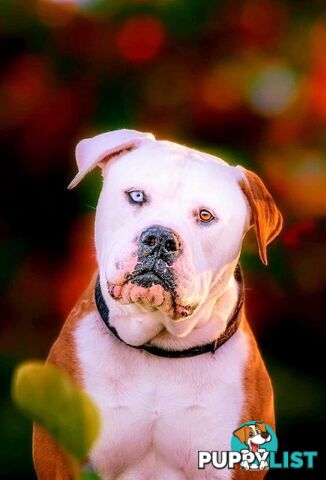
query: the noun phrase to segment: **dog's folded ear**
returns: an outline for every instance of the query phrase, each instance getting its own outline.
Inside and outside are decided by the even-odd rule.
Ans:
[[[78,173],[68,186],[68,190],[74,188],[84,177],[90,171],[97,166],[101,167],[110,159],[118,155],[122,155],[131,151],[137,148],[147,141],[155,140],[155,137],[149,133],[144,133],[133,130],[123,129],[105,133],[83,140],[77,144],[76,151],[76,157],[78,168]]]
[[[243,443],[245,443],[248,436],[248,428],[245,424],[245,426],[243,426],[234,431],[233,434],[234,435]]]
[[[238,166],[237,168],[241,171],[241,178],[239,181],[239,185],[247,199],[251,210],[251,226],[255,226],[256,235],[260,257],[263,263],[267,266],[267,246],[280,232],[282,228],[283,222],[282,216],[277,207],[272,197],[259,177],[254,173],[242,167]]]

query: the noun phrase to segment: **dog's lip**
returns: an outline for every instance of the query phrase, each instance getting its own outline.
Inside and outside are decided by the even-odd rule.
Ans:
[[[151,270],[147,270],[149,271],[143,271],[133,275],[127,279],[133,283],[138,283],[133,281],[136,280],[145,281],[145,287],[146,285],[146,281],[154,281],[154,283],[157,283],[161,285],[165,290],[170,291],[172,291],[171,290],[163,278],[155,272]]]
[[[184,321],[192,315],[196,310],[199,304],[193,305],[186,305],[178,304],[173,296],[173,291],[169,288],[161,277],[154,272],[150,270],[146,271],[143,271],[136,274],[130,275],[126,278],[124,282],[120,284],[111,283],[107,280],[107,286],[109,295],[114,299],[117,300],[121,297],[121,293],[124,285],[125,285],[129,282],[132,282],[133,279],[147,276],[150,276],[152,280],[155,279],[157,284],[160,284],[164,289],[172,294],[173,302],[174,306],[173,307],[175,313],[175,317],[173,321],[178,323]]]
[[[135,279],[153,281],[157,284],[161,285],[166,291],[171,293],[174,300],[174,308],[176,319],[175,317],[174,321],[181,321],[186,319],[190,317],[194,313],[198,306],[199,305],[181,305],[176,302],[175,293],[173,287],[170,287],[168,283],[158,274],[152,270],[146,270],[141,272],[140,272],[129,277],[128,281],[130,281],[133,283],[139,283],[132,281]]]
[[[163,280],[157,273],[152,270],[145,270],[141,271],[130,276],[132,277],[129,278],[133,279],[139,277],[146,276],[144,275],[149,275],[149,274],[160,279],[161,280]]]

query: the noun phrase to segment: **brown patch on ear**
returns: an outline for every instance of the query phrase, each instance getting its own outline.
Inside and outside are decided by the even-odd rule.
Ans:
[[[280,232],[282,228],[283,222],[282,216],[277,207],[272,197],[259,177],[254,173],[242,167],[239,167],[243,173],[245,178],[239,181],[240,187],[247,199],[251,210],[251,223],[255,228],[260,258],[265,265],[267,265],[267,254],[266,247]]]
[[[241,427],[233,432],[234,435],[243,443],[245,443],[249,436],[249,428],[246,424],[245,426]]]
[[[256,422],[256,424],[255,424],[257,428],[259,428],[262,432],[266,432],[266,428],[265,424],[260,422]]]

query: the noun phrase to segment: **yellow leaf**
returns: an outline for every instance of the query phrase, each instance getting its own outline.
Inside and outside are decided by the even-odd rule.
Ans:
[[[100,421],[98,409],[85,391],[73,384],[68,375],[63,371],[54,365],[37,362],[26,362],[17,368],[14,375],[12,387],[12,395],[15,402],[22,412],[49,432],[56,441],[71,455],[80,460],[85,458],[99,433],[100,427]]]

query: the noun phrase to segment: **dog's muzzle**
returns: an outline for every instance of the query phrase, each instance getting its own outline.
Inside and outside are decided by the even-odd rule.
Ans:
[[[172,265],[181,253],[181,241],[178,235],[170,229],[157,225],[153,225],[142,232],[139,238],[138,261],[133,272],[129,276],[128,281],[148,289],[153,285],[161,285],[163,289],[170,292],[175,295],[176,287],[176,277]]]
[[[193,314],[198,304],[184,305],[178,296],[177,290],[178,284],[178,277],[173,265],[174,263],[182,253],[182,244],[180,238],[173,230],[158,225],[154,225],[149,227],[140,234],[138,238],[138,248],[135,254],[137,257],[137,262],[132,272],[126,273],[123,284],[112,284],[108,283],[108,291],[111,297],[115,300],[125,304],[132,303],[138,303],[150,309],[159,309],[175,320],[187,317]]]
[[[138,258],[140,260],[149,256],[153,256],[164,261],[169,265],[172,265],[173,263],[181,253],[181,242],[180,238],[173,230],[157,225],[153,225],[142,232],[139,239],[139,245]]]

